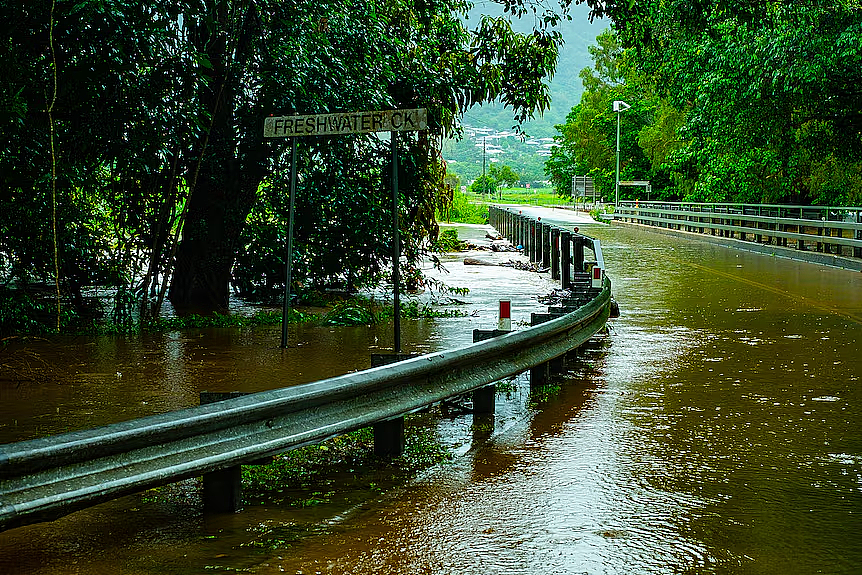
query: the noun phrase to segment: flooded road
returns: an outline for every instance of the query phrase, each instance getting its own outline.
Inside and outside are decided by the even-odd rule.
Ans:
[[[457,454],[452,461],[431,469],[407,485],[339,510],[253,506],[234,516],[201,516],[198,485],[186,481],[161,498],[129,497],[71,515],[59,521],[0,533],[0,572],[29,574],[282,573],[555,573],[862,573],[862,274],[732,250],[624,226],[578,224],[584,232],[602,239],[604,258],[623,315],[612,323],[610,337],[584,351],[559,389],[541,396],[530,395],[524,376],[498,398],[495,419],[473,421],[470,415],[440,421],[435,431]],[[164,334],[129,342],[117,338],[79,339],[38,346],[39,354],[61,374],[60,384],[3,382],[0,432],[6,442],[197,404],[198,391],[259,391],[368,367],[368,353],[386,351],[392,340],[388,325],[371,328],[298,328],[290,335],[297,345],[286,353],[278,349],[279,328],[218,330]],[[445,283],[474,288],[462,307],[476,316],[404,322],[404,351],[430,351],[469,344],[472,328],[493,328],[501,284],[512,297],[514,326],[540,307],[535,298],[551,286],[542,276],[503,268],[464,266],[454,257]],[[305,531],[266,548],[248,544],[266,529]],[[571,214],[531,208],[545,220],[568,220]],[[476,257],[508,259],[506,255],[483,252]]]

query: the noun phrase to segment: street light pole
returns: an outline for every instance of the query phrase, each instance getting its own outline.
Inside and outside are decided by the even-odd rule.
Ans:
[[[622,112],[630,108],[631,106],[623,101],[618,100],[613,102],[613,110],[617,113],[616,148],[616,174],[615,197],[615,208],[619,203],[619,190],[620,180],[619,176],[620,156],[620,116]]]

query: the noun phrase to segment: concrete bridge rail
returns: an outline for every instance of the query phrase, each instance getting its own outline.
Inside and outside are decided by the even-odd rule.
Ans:
[[[457,349],[433,353],[393,364],[325,380],[250,395],[97,428],[0,446],[0,530],[51,520],[104,501],[195,476],[211,474],[381,422],[385,422],[454,396],[482,388],[490,383],[546,363],[581,345],[604,327],[610,311],[611,283],[605,276],[599,294],[580,309],[546,323]]]

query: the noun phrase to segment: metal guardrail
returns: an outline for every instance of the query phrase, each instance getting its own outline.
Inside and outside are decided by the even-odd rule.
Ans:
[[[547,362],[583,344],[604,326],[610,312],[611,283],[604,277],[599,295],[576,311],[536,326],[458,349],[443,351],[356,373],[287,388],[278,389],[97,428],[0,446],[0,530],[55,519],[78,509],[150,488],[235,466],[320,441],[405,414],[473,390]]]
[[[766,245],[789,247],[801,251],[810,251],[857,259],[862,258],[862,207],[804,206],[719,203],[715,204],[662,202],[621,202],[614,214],[615,219],[627,222],[736,239]]]
[[[489,205],[489,223],[510,240],[513,244],[522,246],[524,255],[528,256],[531,261],[549,269],[553,280],[560,280],[562,288],[566,289],[575,285],[580,281],[587,280],[592,288],[601,288],[604,272],[604,263],[600,240],[576,232],[577,228],[572,231],[523,214],[516,206],[507,206]],[[593,251],[594,260],[588,262],[585,258],[584,248]]]

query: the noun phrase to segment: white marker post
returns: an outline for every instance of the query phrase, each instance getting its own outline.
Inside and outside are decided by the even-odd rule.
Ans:
[[[602,288],[603,280],[604,261],[603,258],[600,239],[593,239],[593,248],[596,258],[596,264],[592,269],[591,288]]]

